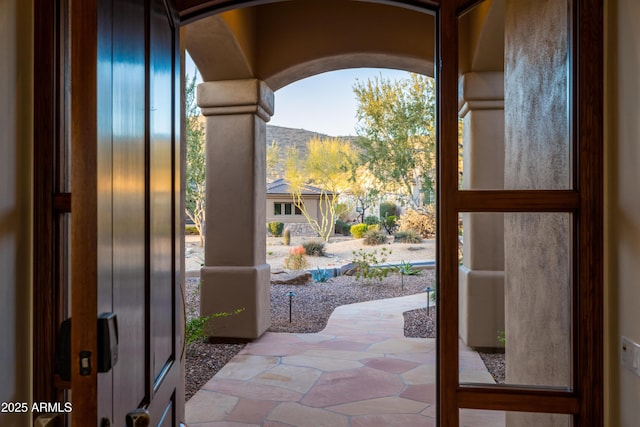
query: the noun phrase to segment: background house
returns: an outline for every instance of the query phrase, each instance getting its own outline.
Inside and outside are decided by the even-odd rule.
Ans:
[[[309,225],[307,219],[299,208],[295,206],[289,185],[284,179],[281,178],[267,184],[266,203],[267,222],[283,222],[291,231],[292,235],[303,236],[317,236],[317,234]],[[309,185],[304,185],[301,194],[306,210],[310,218],[319,222],[321,221],[320,205],[323,192],[322,189]]]

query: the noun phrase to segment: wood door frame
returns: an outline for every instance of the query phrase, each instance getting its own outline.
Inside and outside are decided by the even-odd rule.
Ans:
[[[97,422],[98,414],[97,347],[98,281],[98,231],[96,222],[98,217],[98,125],[97,109],[98,21],[98,0],[85,0],[70,2],[71,84],[71,150],[73,154],[73,165],[71,169],[73,226],[71,238],[71,252],[82,256],[72,256],[71,273],[72,288],[71,293],[73,323],[84,327],[71,327],[71,387],[74,395],[82,401],[79,406],[75,398],[73,404],[78,408],[72,412],[72,425],[92,426]],[[78,375],[79,367],[86,363],[82,355],[91,355],[89,375]]]
[[[63,124],[65,114],[63,104],[64,61],[66,37],[64,24],[66,9],[63,1],[34,0],[34,20],[37,24],[34,30],[35,49],[34,91],[37,95],[34,100],[34,255],[33,290],[34,321],[33,346],[33,398],[34,402],[64,401],[63,391],[70,386],[54,374],[55,370],[54,358],[58,328],[64,317],[63,311],[65,294],[60,258],[63,252],[59,227],[61,216],[71,212],[71,196],[62,186],[61,158],[65,143]]]
[[[459,212],[566,212],[574,214],[576,232],[573,288],[572,339],[573,389],[565,391],[513,386],[463,386],[459,385],[458,338],[458,285],[439,288],[438,333],[439,342],[438,381],[439,400],[438,410],[441,427],[455,427],[459,426],[459,408],[573,414],[573,427],[604,426],[603,387],[603,162],[603,86],[592,82],[603,82],[603,13],[601,0],[575,0],[571,9],[572,41],[570,62],[571,78],[571,124],[574,190],[542,191],[529,190],[515,191],[482,191],[458,190],[457,107],[458,16],[480,0],[459,0],[455,2],[442,2],[439,17],[439,56],[442,66],[439,76],[440,103],[439,212],[439,283],[458,283],[458,237],[457,220]]]
[[[54,158],[58,132],[59,115],[56,107],[58,98],[56,82],[59,56],[55,43],[58,37],[57,24],[57,2],[42,0],[35,0],[34,9],[36,26],[34,36],[36,65],[34,71],[34,91],[37,95],[34,100],[34,241],[33,302],[34,306],[33,363],[33,371],[38,374],[33,376],[33,401],[52,401],[56,396],[54,381],[54,361],[51,356],[55,351],[55,336],[60,319],[57,314],[59,305],[57,287],[55,260],[54,197],[56,192]]]

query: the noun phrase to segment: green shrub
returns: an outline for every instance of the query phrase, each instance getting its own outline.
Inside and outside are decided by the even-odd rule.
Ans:
[[[379,220],[378,217],[374,216],[366,216],[368,217],[364,218],[364,223],[370,226],[379,224]]]
[[[379,245],[385,243],[387,239],[386,235],[382,232],[378,230],[374,229],[368,229],[364,235],[364,239],[363,243],[370,246]]]
[[[418,243],[422,242],[422,239],[418,233],[412,230],[408,230],[404,231],[399,231],[394,234],[394,241],[398,243]]]
[[[394,269],[378,266],[383,263],[384,263],[392,252],[386,248],[382,247],[379,256],[376,250],[369,252],[365,252],[362,248],[357,251],[353,251],[354,259],[353,261],[356,266],[356,271],[355,275],[357,279],[364,278],[366,282],[370,282],[375,279],[379,281],[388,276],[388,274]]]
[[[380,204],[379,212],[380,218],[383,218],[391,216],[397,216],[398,214],[397,206],[395,203],[391,202],[384,202]]]
[[[307,255],[312,256],[322,256],[326,255],[325,246],[325,242],[318,240],[313,240],[305,242],[303,245]]]
[[[269,222],[268,224],[267,222],[267,227],[272,236],[277,237],[281,237],[282,235],[283,229],[284,227],[284,223],[280,222]]]
[[[345,224],[342,228],[342,234],[345,236],[351,236],[351,234],[350,230],[351,226],[349,224]]]
[[[436,219],[435,208],[432,206],[428,206],[423,214],[414,210],[409,210],[401,216],[399,231],[405,231],[412,230],[419,234],[422,237],[428,237],[436,233]]]
[[[381,219],[381,223],[383,226],[386,232],[391,235],[392,234],[397,230],[398,226],[397,217],[394,215],[390,215]]]
[[[338,219],[335,224],[335,233],[337,234],[341,234],[345,236],[349,236],[350,234],[350,225],[342,220]]]
[[[506,337],[505,332],[504,330],[500,330],[499,329],[497,338],[499,342],[502,347],[505,347],[506,341]]]
[[[363,238],[365,233],[368,229],[368,225],[363,223],[358,223],[360,224],[355,224],[350,227],[350,232],[353,237],[357,239]]]
[[[194,342],[203,341],[207,337],[206,328],[210,321],[215,318],[226,317],[238,314],[244,311],[244,308],[240,309],[237,309],[231,313],[224,312],[220,313],[215,313],[212,315],[204,317],[196,317],[187,321],[185,327],[185,343],[190,344]]]
[[[337,203],[336,207],[335,208],[335,213],[338,219],[342,221],[344,221],[348,216],[350,209],[350,208],[349,204],[340,202],[342,203]]]
[[[289,246],[291,241],[291,232],[289,228],[285,228],[283,232],[283,242],[285,246]]]
[[[190,226],[185,226],[185,234],[188,235],[199,235],[199,233],[197,227],[192,225],[188,225]]]
[[[187,321],[186,325],[185,338],[186,344],[190,344],[197,341],[202,341],[206,338],[205,329],[206,325],[209,321],[211,317],[196,317]]]

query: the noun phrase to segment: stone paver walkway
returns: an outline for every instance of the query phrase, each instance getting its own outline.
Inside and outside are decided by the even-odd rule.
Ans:
[[[426,293],[403,297],[353,304],[336,308],[323,332],[311,334],[266,333],[259,339],[249,344],[186,403],[186,421],[189,427],[251,427],[255,426],[276,427],[294,426],[305,427],[354,427],[435,426],[435,339],[405,338],[403,312],[427,305]],[[461,345],[460,367],[462,381],[493,382],[479,356]],[[504,427],[504,414],[482,411],[482,417],[466,414],[461,425],[477,427]]]

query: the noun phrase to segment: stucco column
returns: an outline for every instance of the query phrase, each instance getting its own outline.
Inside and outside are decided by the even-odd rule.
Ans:
[[[243,309],[243,313],[211,321],[207,331],[210,336],[244,338],[256,338],[268,329],[270,322],[270,267],[266,262],[266,214],[265,209],[266,197],[265,156],[266,123],[273,113],[274,98],[272,90],[263,82],[255,79],[207,82],[198,85],[198,103],[206,120],[206,147],[207,169],[205,255],[205,263],[201,271],[201,289],[200,316]]]
[[[499,348],[498,331],[504,331],[504,230],[502,214],[467,213],[462,215],[464,231],[463,252],[463,264],[459,269],[459,314],[460,336],[468,346],[475,348]],[[464,172],[463,177],[463,188],[476,190],[504,188],[504,85],[502,72],[470,72],[460,78],[459,114],[463,121],[464,130],[463,151]]]
[[[572,156],[569,100],[571,83],[567,59],[571,57],[570,41],[572,37],[567,25],[571,15],[564,2],[553,0],[526,1],[522,0],[505,0],[505,183],[515,189],[548,190],[572,188]],[[574,272],[572,264],[573,246],[572,215],[568,213],[532,213],[505,213],[506,364],[505,377],[507,383],[537,386],[571,387],[573,353],[578,349],[572,349],[572,284]],[[506,427],[569,427],[572,423],[567,415],[513,413],[506,415]]]

